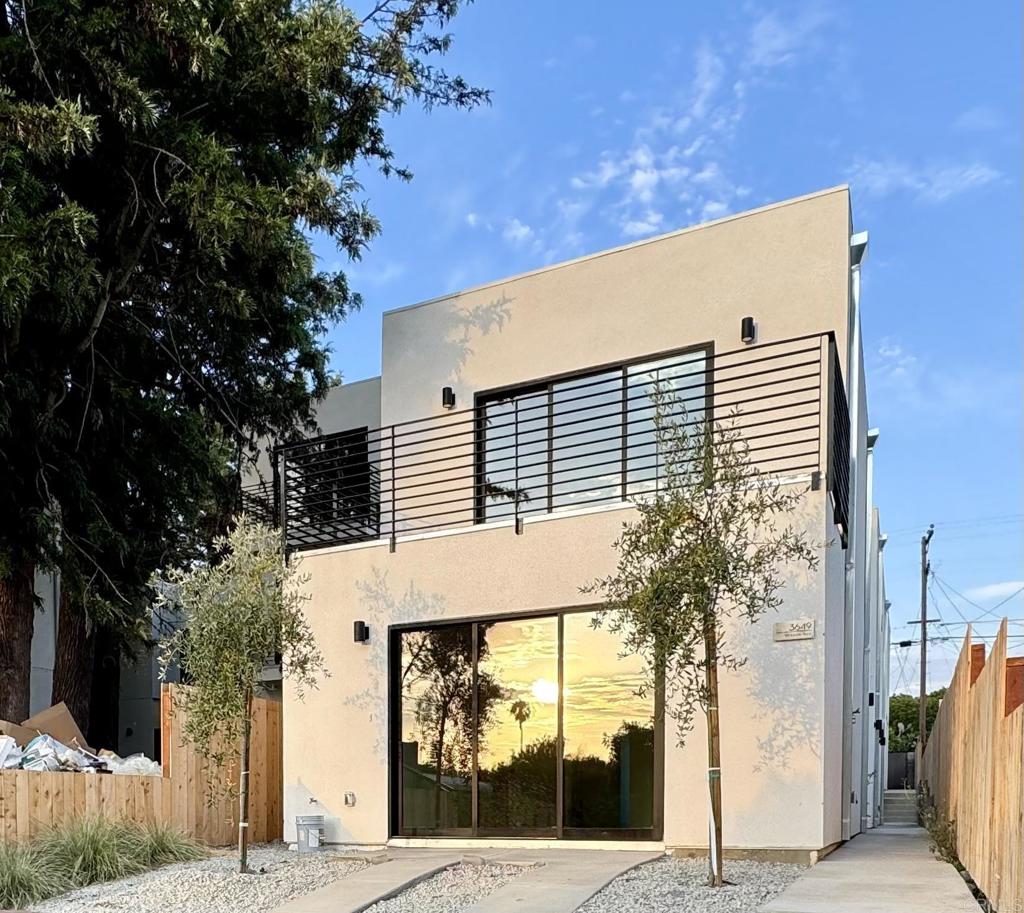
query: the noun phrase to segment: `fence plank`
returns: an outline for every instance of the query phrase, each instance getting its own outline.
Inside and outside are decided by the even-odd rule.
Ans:
[[[942,703],[923,757],[923,780],[939,813],[957,823],[957,855],[996,910],[1012,910],[1024,907],[1024,705],[1016,705],[1013,691],[1021,659],[1007,657],[1007,623],[1005,618],[989,656],[984,657],[984,648],[972,644],[969,629],[951,683]]]
[[[164,686],[161,695],[161,735],[162,777],[62,772],[0,771],[0,843],[29,840],[45,829],[87,814],[136,821],[162,821],[176,827],[208,845],[230,845],[237,840],[238,804],[234,795],[217,795],[211,803],[208,786],[225,779],[233,788],[238,786],[238,766],[232,763],[227,770],[211,771],[194,747],[183,739],[183,711],[173,704],[175,686]],[[258,843],[282,838],[282,785],[281,704],[260,698],[254,702],[252,793],[250,799],[251,839]]]

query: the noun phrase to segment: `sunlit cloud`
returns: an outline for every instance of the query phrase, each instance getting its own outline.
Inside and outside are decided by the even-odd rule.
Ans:
[[[899,159],[858,159],[848,170],[848,180],[857,192],[878,198],[902,194],[909,194],[920,202],[938,204],[965,193],[982,188],[995,182],[1001,177],[1001,172],[981,161],[959,164],[932,164],[915,166]]]

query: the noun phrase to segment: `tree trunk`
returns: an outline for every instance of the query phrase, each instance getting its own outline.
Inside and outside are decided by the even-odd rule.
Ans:
[[[53,704],[63,701],[83,733],[89,732],[91,703],[94,673],[95,633],[91,628],[84,606],[66,588],[61,588],[56,650],[51,699]]]
[[[444,737],[446,726],[446,715],[442,715],[439,725],[435,787],[435,826],[441,829],[442,825],[441,819],[442,811],[442,786],[443,764]]]
[[[719,702],[716,625],[713,616],[705,620],[705,674],[708,703],[707,710],[708,752],[708,773],[710,804],[709,841],[710,885],[716,887],[723,886],[722,861],[722,807],[720,751]]]
[[[31,647],[35,609],[34,570],[31,564],[23,564],[14,568],[9,575],[0,579],[0,719],[18,723],[30,716]]]
[[[245,708],[245,719],[243,723],[239,781],[240,794],[239,799],[240,804],[239,819],[239,841],[240,873],[247,873],[249,810],[249,773],[252,706],[253,697],[251,690],[246,693]]]

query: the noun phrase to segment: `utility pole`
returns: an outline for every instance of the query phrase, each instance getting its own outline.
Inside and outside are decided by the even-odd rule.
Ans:
[[[918,759],[916,777],[918,784],[920,784],[923,764],[923,757],[926,741],[927,682],[927,586],[930,563],[928,559],[929,544],[934,534],[934,524],[931,524],[921,540],[921,566],[920,667]]]

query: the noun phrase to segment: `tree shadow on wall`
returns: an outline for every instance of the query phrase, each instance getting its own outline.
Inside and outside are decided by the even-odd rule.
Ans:
[[[442,617],[445,612],[445,600],[438,594],[424,593],[410,581],[405,589],[397,593],[391,589],[387,572],[374,568],[370,579],[357,582],[356,587],[360,595],[360,616],[366,620],[372,632],[367,647],[369,651],[369,672],[363,688],[345,698],[344,704],[365,711],[377,734],[374,741],[373,751],[385,763],[388,756],[388,734],[387,730],[389,662],[388,626],[414,622],[424,622]]]
[[[452,300],[439,302],[430,309],[431,324],[428,344],[409,345],[402,353],[402,372],[407,376],[417,378],[422,389],[429,392],[432,404],[435,389],[443,384],[462,380],[462,371],[473,354],[475,341],[494,332],[501,332],[511,318],[511,305],[515,299],[503,291],[498,297],[468,309],[458,308]]]
[[[809,751],[820,760],[823,726],[818,697],[825,668],[825,644],[820,620],[816,621],[813,639],[774,643],[772,627],[777,620],[793,620],[794,616],[817,613],[812,594],[796,613],[784,603],[777,612],[764,615],[756,624],[740,624],[733,636],[737,654],[760,659],[746,663],[741,672],[746,678],[746,689],[752,718],[768,724],[768,731],[757,738],[759,758],[753,767],[754,772],[786,769],[794,751]],[[817,571],[799,570],[786,573],[783,594],[810,593],[818,587],[825,589],[816,576],[824,573],[826,548],[822,547]]]

